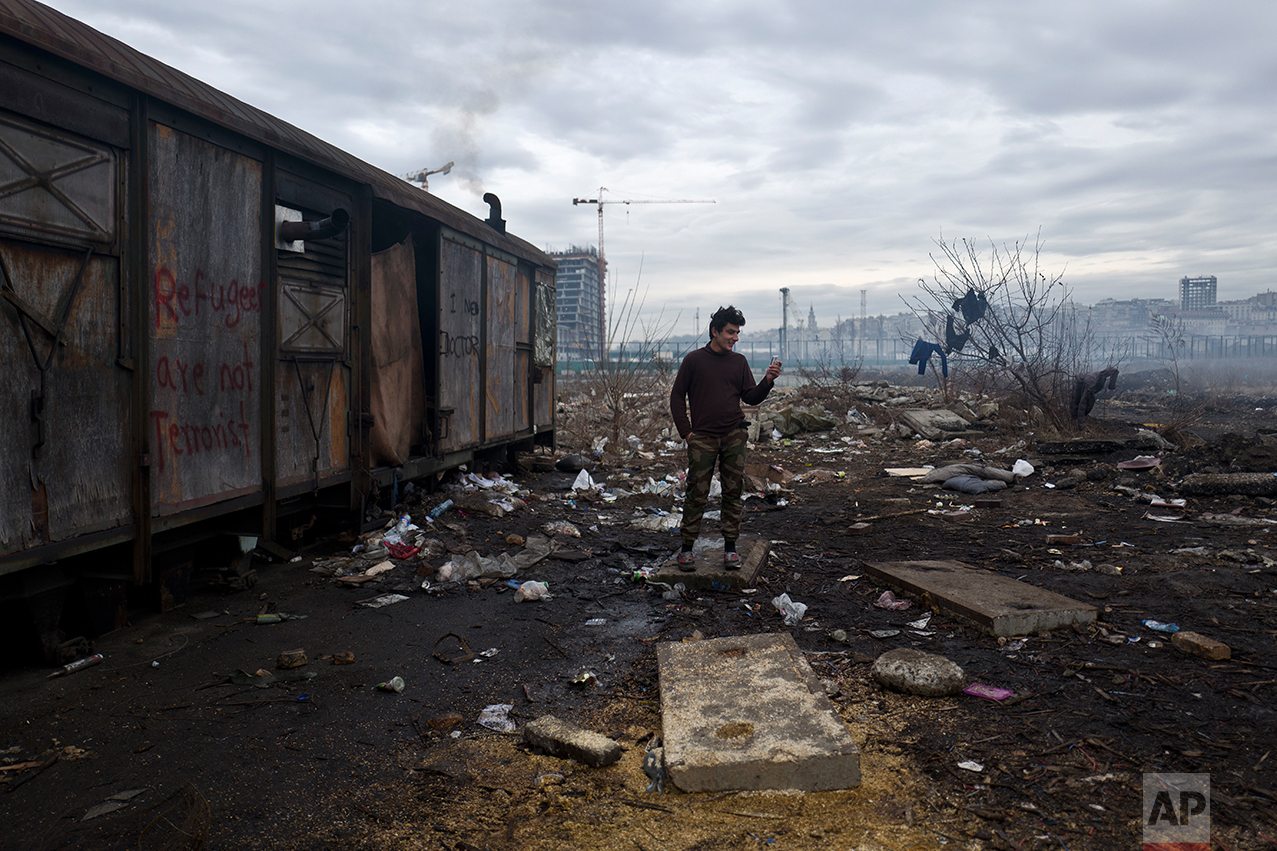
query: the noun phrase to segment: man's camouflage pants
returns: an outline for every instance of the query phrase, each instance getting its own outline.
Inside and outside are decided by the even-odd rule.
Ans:
[[[719,469],[722,489],[721,528],[725,539],[734,540],[739,536],[743,506],[742,498],[747,448],[747,429],[741,426],[722,437],[704,436],[694,433],[688,439],[688,466],[681,532],[682,542],[686,545],[693,544],[698,536],[716,462]]]

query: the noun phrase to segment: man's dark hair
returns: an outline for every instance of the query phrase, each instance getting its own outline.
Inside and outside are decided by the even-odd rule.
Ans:
[[[725,307],[721,307],[711,316],[710,321],[711,337],[713,336],[712,331],[717,331],[721,333],[724,327],[728,324],[733,324],[739,326],[743,326],[746,320],[741,312],[731,304]]]

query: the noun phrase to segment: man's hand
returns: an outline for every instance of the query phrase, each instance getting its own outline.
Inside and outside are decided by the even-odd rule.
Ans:
[[[778,359],[774,359],[766,370],[765,377],[770,379],[774,382],[781,373],[782,371],[782,362]]]

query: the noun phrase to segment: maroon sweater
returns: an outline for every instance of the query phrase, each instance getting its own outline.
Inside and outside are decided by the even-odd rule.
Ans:
[[[752,405],[760,404],[770,392],[773,382],[766,377],[760,385],[755,382],[745,356],[734,352],[717,353],[707,346],[690,352],[683,360],[676,377],[670,396],[671,413],[680,436],[685,438],[692,432],[720,438],[744,422],[741,403]],[[687,413],[687,402],[692,410],[690,422]]]

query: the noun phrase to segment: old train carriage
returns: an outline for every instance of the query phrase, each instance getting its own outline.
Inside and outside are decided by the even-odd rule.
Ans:
[[[375,487],[439,472],[481,456],[553,441],[554,261],[530,244],[506,233],[498,199],[488,195],[491,217],[482,221],[385,172],[32,0],[0,0],[0,413],[0,602],[26,621],[51,655],[66,631],[106,631],[122,621],[127,589],[152,589],[160,606],[180,598],[195,553],[219,538],[283,551],[315,516],[361,517]]]

